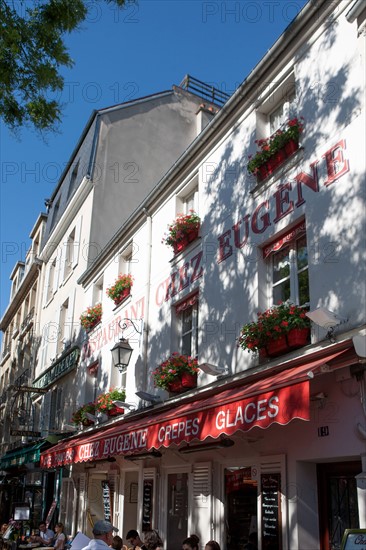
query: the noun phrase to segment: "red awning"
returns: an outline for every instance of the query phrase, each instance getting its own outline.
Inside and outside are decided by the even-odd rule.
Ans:
[[[176,309],[176,313],[179,314],[184,311],[198,302],[199,295],[197,290],[197,292],[196,292],[177,304],[175,307]]]
[[[222,391],[215,395],[184,404],[168,410],[131,421],[127,420],[109,428],[81,436],[72,440],[62,442],[51,449],[41,454],[41,468],[52,468],[68,464],[105,459],[111,456],[132,454],[177,444],[194,440],[202,441],[209,437],[216,438],[224,434],[231,435],[238,431],[247,432],[254,427],[267,428],[274,423],[285,425],[294,419],[309,420],[309,371],[314,371],[346,351],[342,350],[327,356],[246,384]]]
[[[294,227],[289,231],[276,240],[271,242],[271,243],[263,248],[263,258],[266,259],[272,252],[276,252],[282,248],[286,244],[298,238],[298,237],[306,232],[306,225],[305,221],[303,221]]]

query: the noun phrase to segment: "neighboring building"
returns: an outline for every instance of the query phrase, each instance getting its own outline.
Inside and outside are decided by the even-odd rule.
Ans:
[[[10,277],[12,282],[10,302],[0,322],[0,327],[4,334],[2,355],[0,365],[0,378],[1,458],[0,467],[2,474],[0,489],[0,514],[4,521],[9,520],[14,502],[26,502],[31,505],[34,522],[40,520],[44,511],[43,506],[51,503],[52,495],[48,495],[43,488],[46,484],[46,480],[54,477],[53,473],[46,473],[39,468],[40,451],[50,446],[50,442],[44,438],[39,430],[40,412],[40,396],[33,393],[33,400],[28,390],[32,385],[35,373],[35,367],[39,345],[39,332],[38,328],[41,287],[40,275],[42,263],[39,258],[47,217],[42,213],[37,220],[30,234],[31,244],[24,262],[17,263]]]

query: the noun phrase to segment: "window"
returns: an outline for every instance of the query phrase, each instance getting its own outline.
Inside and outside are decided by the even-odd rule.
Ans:
[[[184,214],[189,214],[192,210],[196,212],[197,212],[198,208],[198,188],[196,187],[190,194],[185,197],[183,202],[184,206]]]
[[[132,243],[120,254],[119,259],[118,274],[126,275],[130,273],[132,268],[132,263],[134,262],[133,257],[133,247]]]
[[[102,303],[103,295],[103,276],[99,278],[99,280],[94,284],[93,289],[93,305],[100,303]]]
[[[194,357],[198,357],[198,292],[178,304],[176,307],[176,312],[180,325],[181,344],[180,345],[182,354]]]
[[[195,175],[176,196],[176,213],[178,214],[182,213],[185,214],[189,214],[191,210],[196,211],[194,212],[199,213],[199,209],[198,198],[199,198],[198,191],[198,175]]]
[[[309,294],[308,262],[307,241],[304,232],[305,224],[301,223],[269,246],[264,249],[264,256],[268,258],[271,269],[272,303],[277,304],[282,301],[290,300],[296,304],[303,305],[310,301]]]
[[[273,111],[269,114],[270,134],[271,135],[282,126],[285,122],[297,114],[294,108],[296,96],[295,89],[291,89],[288,94]]]
[[[257,109],[256,131],[257,139],[267,138],[277,130],[289,119],[297,115],[296,102],[296,94],[295,77],[293,72],[292,72],[280,82],[271,83],[263,92],[260,99],[261,102]]]

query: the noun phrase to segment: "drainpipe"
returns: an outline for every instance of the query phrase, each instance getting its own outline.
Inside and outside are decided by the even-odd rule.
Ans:
[[[356,0],[352,7],[351,8],[346,14],[346,18],[349,23],[353,23],[365,8],[365,5],[364,0]]]
[[[147,389],[148,361],[149,328],[150,291],[151,289],[151,268],[152,246],[152,217],[147,208],[143,208],[143,211],[146,217],[147,231],[147,245],[146,243],[147,251],[146,279],[145,296],[145,307],[143,328],[144,326],[143,335],[143,352],[144,378],[144,388]]]

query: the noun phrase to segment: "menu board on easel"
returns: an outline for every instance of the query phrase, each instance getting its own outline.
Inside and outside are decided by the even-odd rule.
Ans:
[[[144,480],[143,491],[143,508],[142,527],[142,531],[148,531],[152,529],[152,524],[153,502],[153,480]]]
[[[112,516],[111,509],[111,494],[110,487],[108,481],[104,480],[102,480],[102,495],[103,501],[104,515],[104,519],[108,521],[110,521]]]
[[[279,550],[282,548],[281,543],[281,496],[280,492],[281,482],[281,474],[277,473],[266,474],[261,474],[262,512],[262,545],[266,547],[267,544],[272,550]]]

